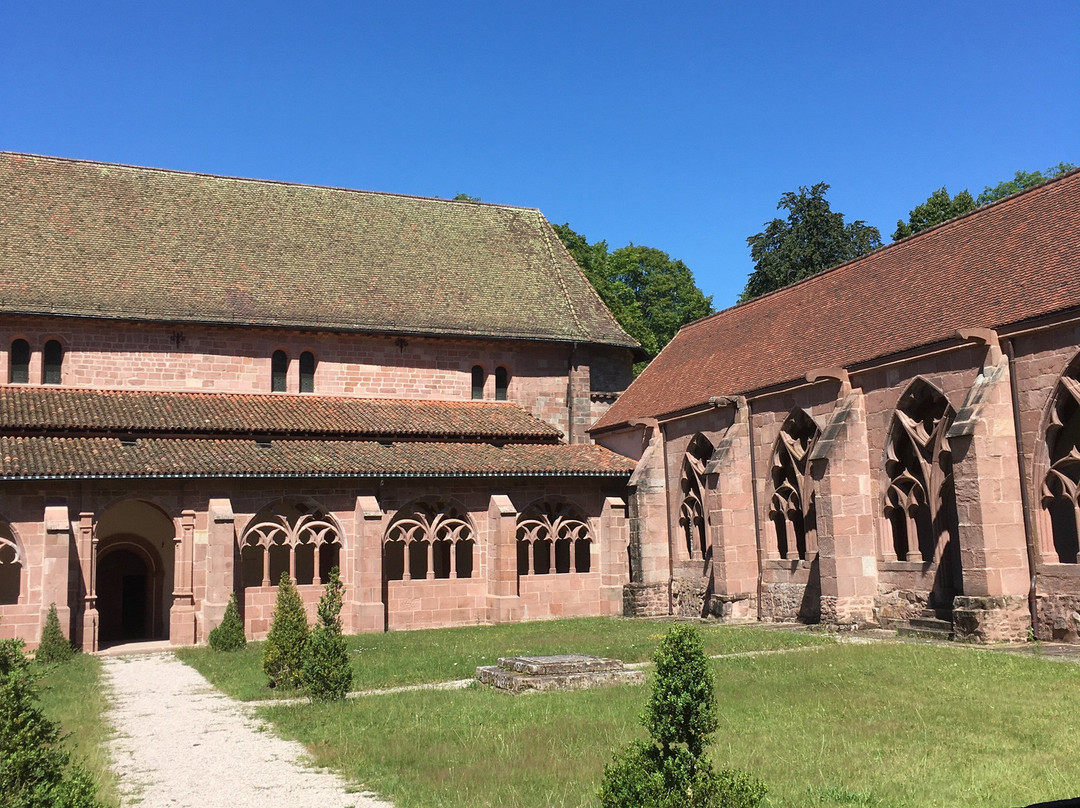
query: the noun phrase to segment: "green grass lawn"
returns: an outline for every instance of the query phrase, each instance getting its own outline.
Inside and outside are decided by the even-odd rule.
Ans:
[[[46,714],[51,720],[59,722],[68,736],[68,748],[74,759],[82,762],[100,786],[99,797],[108,805],[117,805],[116,780],[110,769],[107,744],[111,731],[103,719],[108,700],[101,686],[101,660],[90,655],[78,654],[68,662],[49,668],[38,682],[42,706]]]
[[[1015,806],[1080,794],[1080,712],[1070,707],[1073,694],[1080,693],[1080,667],[1042,659],[960,648],[897,643],[868,645],[832,644],[804,653],[713,660],[721,725],[711,751],[717,765],[745,767],[768,783],[770,806]],[[614,748],[644,733],[636,722],[648,693],[647,687],[621,687],[592,691],[511,696],[481,688],[452,691],[420,691],[362,698],[342,705],[261,708],[258,712],[284,735],[304,741],[317,764],[330,766],[392,800],[400,808],[427,806],[591,806],[601,772]]]
[[[360,635],[347,637],[354,671],[354,689],[372,689],[473,677],[476,666],[494,664],[500,656],[522,654],[585,653],[618,658],[628,662],[649,660],[665,630],[664,622],[610,618],[583,618],[515,624]],[[226,654],[216,653],[206,647],[177,649],[176,655],[208,678],[215,686],[237,699],[254,700],[296,695],[292,693],[277,694],[267,686],[261,667],[262,643],[249,643],[245,650]],[[828,636],[757,628],[703,625],[701,629],[707,653],[712,654],[793,647],[833,642]]]

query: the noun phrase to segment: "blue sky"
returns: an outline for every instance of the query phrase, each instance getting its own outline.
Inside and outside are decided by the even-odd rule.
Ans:
[[[0,149],[223,174],[444,197],[466,192],[492,202],[537,207],[550,219],[616,248],[632,241],[660,248],[685,261],[719,308],[733,303],[752,267],[745,239],[773,217],[782,192],[825,180],[833,209],[877,226],[887,241],[897,222],[938,187],[977,192],[1015,173],[1080,160],[1080,6],[1078,2],[617,2],[261,2],[17,3],[0,3]]]

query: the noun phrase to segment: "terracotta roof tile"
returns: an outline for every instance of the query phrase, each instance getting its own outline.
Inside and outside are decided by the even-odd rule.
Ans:
[[[542,215],[531,209],[241,179],[0,152],[0,311],[73,315],[136,320],[246,324],[389,333],[490,336],[637,346],[612,317]]]
[[[334,477],[405,476],[414,477],[569,476],[629,476],[635,463],[600,446],[531,444],[498,446],[485,443],[382,442],[349,440],[273,440],[261,445],[255,440],[182,438],[178,439],[142,438],[127,443],[116,437],[0,436],[0,479],[213,477]]]
[[[863,362],[953,338],[960,328],[997,328],[1080,306],[1080,173],[1076,171],[778,291],[686,326],[595,425],[594,430],[617,426],[635,418],[660,416],[703,404],[715,396],[743,394],[802,378],[808,371]]]
[[[199,393],[135,391],[103,391],[42,387],[0,386],[0,431],[7,433],[73,431],[84,433],[122,432],[184,434],[270,434],[424,438],[534,440],[557,442],[561,432],[514,404],[505,402],[385,400],[308,395]]]

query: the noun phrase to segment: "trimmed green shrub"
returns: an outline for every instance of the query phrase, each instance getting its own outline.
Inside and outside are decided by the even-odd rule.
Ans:
[[[55,603],[51,603],[41,635],[39,645],[35,652],[35,661],[41,665],[65,662],[73,657],[75,650],[69,641],[64,635],[61,628]]]
[[[64,747],[60,727],[45,716],[38,701],[36,681],[20,640],[2,640],[0,644],[0,805],[10,808],[102,808],[96,797],[96,787],[88,773],[79,766],[71,763],[70,754]]]
[[[309,631],[307,620],[302,601],[287,572],[282,572],[277,589],[277,597],[270,630],[263,648],[263,669],[272,688],[297,689],[302,686],[302,671]]]
[[[208,639],[210,647],[214,650],[227,652],[241,649],[246,646],[246,639],[243,624],[239,614],[236,594],[234,591],[230,596],[222,621],[217,627],[210,632]]]
[[[313,699],[329,701],[339,701],[344,699],[352,683],[353,675],[346,642],[343,636],[340,618],[344,587],[339,576],[338,567],[334,567],[330,572],[323,594],[319,601],[317,623],[309,637],[303,672],[304,688]]]
[[[656,670],[652,691],[641,720],[651,736],[650,741],[636,741],[615,755],[612,763],[605,767],[599,797],[602,808],[755,808],[763,798],[766,790],[763,783],[744,772],[732,769],[716,772],[705,750],[718,725],[716,713],[712,672],[699,635],[692,626],[676,625],[666,634],[655,655]]]

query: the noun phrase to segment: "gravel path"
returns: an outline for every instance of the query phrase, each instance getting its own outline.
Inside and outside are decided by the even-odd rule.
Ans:
[[[169,654],[106,658],[105,673],[113,692],[113,704],[108,719],[117,732],[112,745],[113,766],[119,776],[123,804],[154,808],[242,808],[246,806],[302,808],[393,808],[370,794],[348,793],[344,781],[335,775],[304,766],[300,761],[305,753],[301,744],[282,740],[252,717],[249,710],[213,689],[202,676]]]

